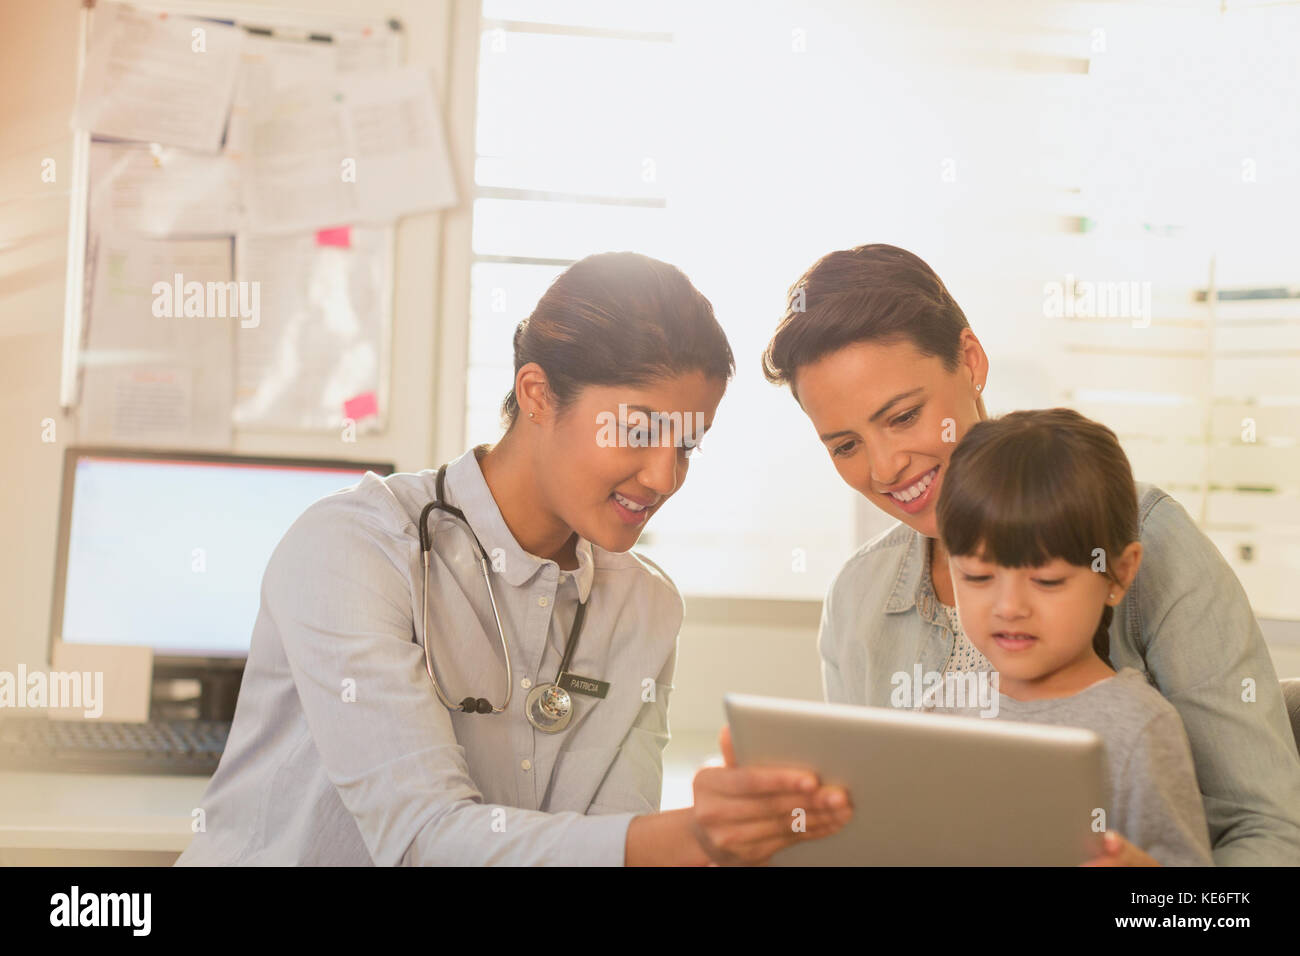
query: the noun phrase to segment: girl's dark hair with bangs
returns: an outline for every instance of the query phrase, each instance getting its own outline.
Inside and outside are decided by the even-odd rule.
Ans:
[[[1112,430],[1066,407],[1041,410],[1017,411],[973,424],[953,451],[937,509],[938,534],[949,553],[960,556],[969,555],[1006,567],[1037,567],[1057,557],[1077,566],[1093,567],[1098,547],[1105,552],[1105,576],[1119,584],[1112,569],[1125,548],[1139,538],[1137,493],[1129,462]],[[1106,605],[1093,638],[1093,649],[1109,665],[1109,630],[1114,608]]]
[[[610,252],[591,255],[571,265],[552,282],[530,315],[518,324],[513,339],[515,375],[528,362],[536,362],[544,371],[560,412],[572,405],[582,388],[589,385],[639,386],[696,370],[727,383],[734,373],[734,356],[710,302],[677,267],[633,252]],[[501,404],[502,424],[508,429],[514,426],[519,408],[513,385]]]

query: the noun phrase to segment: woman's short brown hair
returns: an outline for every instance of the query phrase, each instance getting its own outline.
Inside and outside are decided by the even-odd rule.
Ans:
[[[1130,464],[1113,431],[1069,408],[1017,411],[973,424],[952,452],[936,512],[939,535],[949,554],[968,555],[1005,567],[1038,567],[1057,557],[1073,565],[1093,568],[1119,584],[1113,566],[1128,545],[1139,538],[1137,493]],[[1093,637],[1094,650],[1109,664],[1109,628],[1114,609],[1107,604]]]
[[[853,343],[910,341],[922,354],[939,357],[948,373],[957,369],[961,354],[961,330],[970,327],[965,316],[936,273],[919,256],[890,244],[872,244],[825,254],[788,290],[786,310],[762,357],[764,375],[773,384],[788,384],[798,400],[794,380],[799,368]]]
[[[513,340],[515,374],[527,363],[536,362],[544,371],[560,411],[572,404],[580,390],[587,385],[638,386],[696,370],[726,383],[734,373],[734,357],[710,303],[677,267],[633,252],[608,252],[589,256],[571,265],[552,282],[530,316],[518,323]],[[513,385],[500,406],[504,426],[510,429],[518,414],[518,404]]]

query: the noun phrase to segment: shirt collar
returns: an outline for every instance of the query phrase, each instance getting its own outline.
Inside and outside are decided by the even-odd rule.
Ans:
[[[525,552],[510,531],[484,478],[474,449],[470,449],[447,465],[445,492],[448,503],[461,508],[491,561],[498,548],[503,559],[502,573],[508,583],[515,587],[525,584],[544,566],[558,566],[557,562]],[[594,557],[591,543],[579,535],[576,546],[578,568],[572,571],[558,570],[561,575],[572,574],[578,589],[579,600],[584,602],[588,599],[594,579]]]
[[[925,585],[929,577],[929,559],[928,538],[912,528],[904,556],[893,588],[885,606],[886,613],[895,613],[905,611],[916,605],[926,602]],[[929,610],[923,607],[921,611],[928,615]]]

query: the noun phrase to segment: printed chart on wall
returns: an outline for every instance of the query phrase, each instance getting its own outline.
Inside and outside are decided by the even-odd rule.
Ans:
[[[113,444],[227,448],[234,430],[382,430],[386,423],[392,323],[394,225],[401,217],[446,208],[457,200],[431,75],[401,64],[401,34],[397,23],[255,23],[190,15],[181,11],[100,2],[94,9],[73,125],[86,138],[85,261],[69,262],[85,276],[77,341],[80,440]]]

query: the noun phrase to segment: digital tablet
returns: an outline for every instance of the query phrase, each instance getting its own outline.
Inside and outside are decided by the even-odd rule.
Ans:
[[[886,708],[822,703],[727,693],[724,702],[737,764],[794,766],[816,771],[823,783],[845,786],[855,810],[849,824],[833,835],[796,844],[772,855],[772,866],[954,866],[977,865],[1025,866],[1076,865],[1100,854],[1105,789],[1103,740],[1091,730]]]

